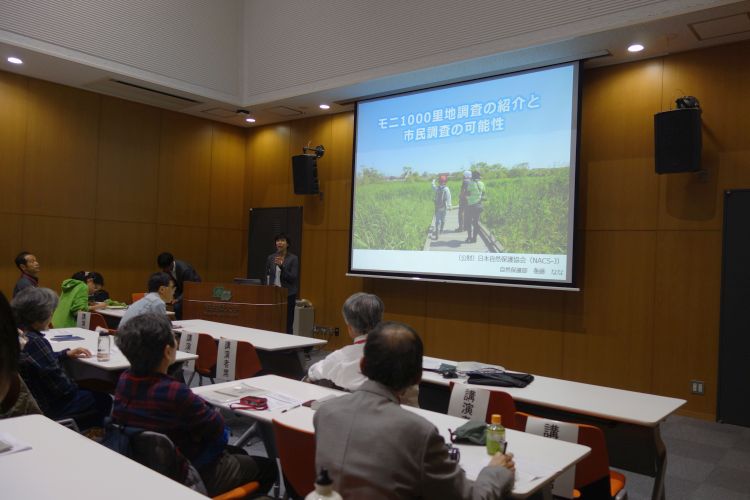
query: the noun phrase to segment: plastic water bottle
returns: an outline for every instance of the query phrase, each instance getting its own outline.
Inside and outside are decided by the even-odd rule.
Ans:
[[[99,362],[110,361],[110,344],[111,340],[108,332],[104,330],[99,330],[99,335],[97,341],[97,361]]]
[[[330,478],[327,469],[322,468],[315,482],[315,490],[309,493],[305,498],[305,500],[343,500],[340,494],[333,490],[333,482]]]
[[[505,438],[505,429],[501,423],[501,415],[497,414],[493,414],[491,417],[491,423],[487,425],[486,440],[486,450],[489,455],[493,455],[504,450]]]

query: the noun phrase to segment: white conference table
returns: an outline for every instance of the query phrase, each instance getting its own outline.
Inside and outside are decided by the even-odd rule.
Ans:
[[[218,340],[222,338],[251,342],[257,350],[266,351],[272,351],[295,350],[326,345],[326,340],[281,333],[199,319],[174,321],[172,325],[191,332],[207,333]]]
[[[660,423],[684,404],[686,400],[534,375],[534,381],[524,388],[511,387],[475,386],[507,392],[513,397],[520,409],[545,417],[591,424],[602,428],[606,436],[611,465],[654,477],[655,481],[652,496],[654,500],[664,498],[663,482],[666,465],[666,452],[659,430]],[[424,370],[420,394],[420,401],[425,397],[425,406],[440,411],[447,411],[450,381],[465,382],[465,378],[445,379],[440,373]],[[424,356],[425,363],[434,366],[443,363],[455,366],[457,362]]]
[[[53,351],[59,352],[65,349],[84,348],[88,349],[93,355],[88,358],[74,358],[70,364],[76,378],[85,378],[93,373],[95,378],[99,378],[93,370],[102,370],[106,372],[118,372],[129,368],[131,364],[115,344],[115,338],[110,336],[110,359],[106,361],[98,361],[96,357],[98,337],[98,333],[93,331],[76,327],[67,328],[51,329],[45,332],[45,337],[51,344]],[[176,357],[176,362],[198,359],[198,355],[177,350]],[[83,338],[75,340],[58,340],[54,338],[66,335],[71,335]]]
[[[303,369],[304,363],[302,357],[304,349],[326,345],[326,340],[294,335],[199,319],[186,320],[174,321],[173,324],[178,330],[208,334],[217,340],[224,338],[234,340],[250,342],[258,352],[264,370],[297,378],[302,378],[305,373]]]
[[[508,429],[506,435],[508,450],[513,452],[517,466],[517,479],[512,492],[514,497],[525,498],[537,492],[565,470],[585,457],[591,451],[588,447],[541,437]],[[282,394],[300,402],[318,399],[329,396],[340,396],[347,394],[337,390],[272,375],[269,375],[197,388],[193,391],[221,408],[230,409],[232,401],[226,401],[222,394],[218,394],[214,391],[233,387],[248,386]],[[263,424],[267,449],[275,451],[272,435],[271,422],[276,419],[288,425],[314,433],[313,420],[314,411],[306,407],[287,406],[265,411],[229,410],[253,419]],[[489,458],[483,446],[456,444],[460,451],[462,466],[470,479],[475,479],[482,467],[487,465]],[[406,410],[415,412],[434,424],[448,443],[450,438],[449,429],[455,429],[467,421],[463,419],[418,408],[403,406]]]
[[[122,319],[128,308],[129,307],[118,307],[114,308],[110,307],[106,307],[108,308],[99,309],[95,311],[91,311],[97,313],[117,319],[118,321]],[[169,318],[174,318],[175,314],[173,311],[167,311],[166,313]]]
[[[54,498],[64,500],[92,500],[104,498],[111,500],[131,500],[135,498],[205,499],[206,497],[83,436],[41,415],[29,415],[0,421],[0,435],[5,434],[32,447],[30,449],[7,455],[0,455],[0,481],[3,500],[18,500]]]

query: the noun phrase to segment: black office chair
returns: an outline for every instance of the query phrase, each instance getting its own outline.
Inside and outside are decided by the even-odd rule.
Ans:
[[[163,434],[138,428],[109,423],[106,428],[106,434],[103,445],[127,457],[202,494],[207,495],[207,490],[197,470],[179,451],[168,437]]]

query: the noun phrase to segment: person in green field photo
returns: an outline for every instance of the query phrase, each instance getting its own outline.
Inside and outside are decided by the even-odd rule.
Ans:
[[[479,171],[475,170],[471,174],[471,180],[467,183],[466,192],[467,203],[466,212],[466,225],[468,236],[465,242],[470,243],[476,242],[479,229],[480,216],[483,210],[482,204],[486,197],[485,192],[485,186],[481,180],[481,175]]]
[[[434,220],[434,226],[433,239],[437,240],[440,233],[444,231],[446,212],[452,208],[451,192],[447,185],[448,175],[446,174],[441,174],[436,185],[436,179],[432,179],[432,188],[434,192],[434,203],[435,207]]]
[[[455,232],[461,232],[467,230],[466,225],[466,217],[467,195],[467,191],[468,183],[471,178],[471,172],[467,170],[464,173],[459,196],[458,227]]]

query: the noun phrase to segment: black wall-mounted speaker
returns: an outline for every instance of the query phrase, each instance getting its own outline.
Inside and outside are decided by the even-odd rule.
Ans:
[[[687,108],[661,112],[654,115],[655,149],[655,169],[657,174],[692,172],[700,171],[701,165],[702,138],[701,129],[701,108]]]
[[[295,194],[319,194],[319,186],[317,170],[317,157],[314,155],[297,155],[292,157],[293,182]]]

